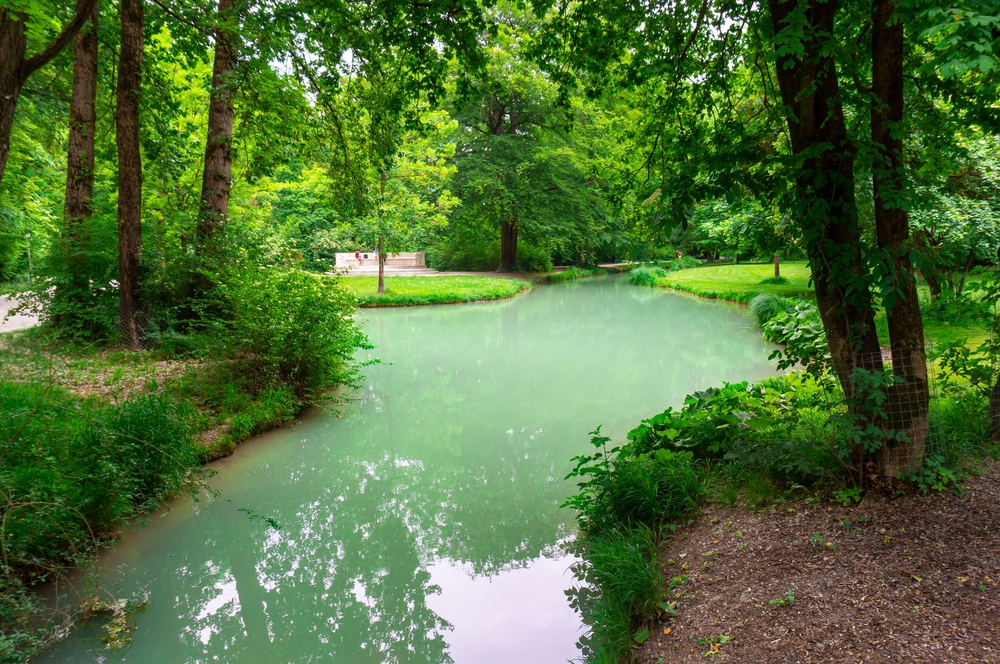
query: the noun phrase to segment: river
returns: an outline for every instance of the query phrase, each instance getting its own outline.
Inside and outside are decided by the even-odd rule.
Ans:
[[[576,582],[568,569],[574,560],[560,546],[576,532],[572,512],[558,507],[575,487],[564,479],[574,455],[589,451],[588,432],[598,426],[619,441],[641,419],[681,403],[685,394],[727,381],[753,380],[774,371],[766,359],[771,349],[740,308],[629,285],[623,276],[541,286],[513,300],[486,304],[365,310],[361,319],[374,349],[358,356],[383,362],[365,367],[363,385],[343,408],[311,412],[298,422],[243,444],[234,455],[212,464],[218,474],[209,483],[233,501],[279,521],[280,531],[248,517],[223,500],[178,498],[102,558],[102,585],[117,596],[146,595],[149,607],[138,615],[132,645],[113,654],[103,650],[100,622],[85,624],[41,658],[43,662],[89,662],[278,664],[287,662],[485,664],[564,662],[577,656],[581,624],[564,594]]]

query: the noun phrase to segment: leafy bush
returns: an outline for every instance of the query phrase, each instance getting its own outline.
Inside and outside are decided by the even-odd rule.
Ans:
[[[639,286],[654,286],[657,278],[661,278],[667,275],[667,271],[662,268],[656,267],[640,267],[633,270],[629,273],[629,283]]]
[[[779,312],[762,326],[765,338],[773,343],[786,345],[783,350],[774,352],[771,356],[779,358],[778,369],[786,369],[797,365],[816,375],[823,373],[830,365],[830,354],[823,325],[817,306],[813,302],[800,301],[784,311]]]
[[[591,444],[598,448],[595,454],[575,456],[576,466],[567,477],[581,477],[580,492],[567,500],[564,506],[573,506],[577,511],[581,526],[590,532],[602,532],[620,526],[628,527],[636,523],[656,524],[679,518],[694,508],[699,489],[698,479],[691,465],[692,457],[690,453],[659,449],[652,453],[631,454],[619,447],[607,449],[609,438],[602,436],[599,428],[591,433]]]
[[[519,242],[518,244],[516,265],[518,270],[522,272],[535,272],[542,273],[551,271],[553,265],[551,256],[546,250],[540,247]]]
[[[791,301],[783,296],[770,293],[762,293],[755,296],[749,303],[749,310],[756,320],[759,326],[763,328],[766,323],[781,313],[788,311],[794,305]]]
[[[247,273],[230,275],[220,287],[226,314],[225,319],[214,324],[220,333],[221,353],[228,361],[224,365],[227,376],[243,390],[255,395],[283,384],[289,387],[301,403],[318,401],[324,391],[337,385],[353,383],[356,376],[352,353],[367,343],[353,317],[356,305],[356,298],[334,278],[315,276],[299,270],[259,269]]]
[[[703,262],[691,256],[683,256],[679,259],[673,259],[669,261],[669,270],[670,272],[693,268],[700,266]]]
[[[769,277],[764,279],[759,282],[762,285],[783,285],[791,283],[787,278],[779,276],[777,277]]]

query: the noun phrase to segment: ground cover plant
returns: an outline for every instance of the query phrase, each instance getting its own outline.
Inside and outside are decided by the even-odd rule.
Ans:
[[[376,293],[377,285],[374,277],[361,276],[344,278],[343,285],[357,296],[360,307],[405,306],[485,301],[509,298],[529,288],[531,283],[524,280],[483,276],[390,276],[385,279],[385,292],[381,294]]]

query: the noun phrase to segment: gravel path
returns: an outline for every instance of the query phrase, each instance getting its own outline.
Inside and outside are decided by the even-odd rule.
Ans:
[[[33,316],[27,316],[17,315],[8,317],[9,310],[16,306],[18,302],[0,295],[0,333],[31,327],[38,323],[37,318]]]
[[[965,496],[944,495],[910,496],[889,503],[877,500],[851,508],[798,504],[755,513],[742,509],[707,508],[691,526],[681,528],[662,551],[665,577],[689,577],[680,587],[676,617],[652,626],[649,640],[635,652],[638,664],[725,660],[744,663],[845,662],[1000,662],[1000,468],[990,463],[984,476],[969,479]]]

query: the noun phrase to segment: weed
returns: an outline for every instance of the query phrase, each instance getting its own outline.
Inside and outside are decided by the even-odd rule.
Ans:
[[[862,488],[841,488],[833,492],[834,500],[843,506],[850,506],[851,504],[860,502],[862,495]]]
[[[776,599],[769,601],[769,606],[790,606],[795,604],[795,598],[794,594],[792,590],[788,590],[784,597]]]

